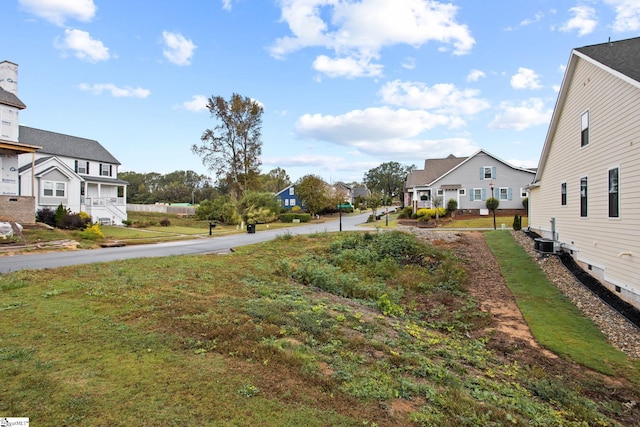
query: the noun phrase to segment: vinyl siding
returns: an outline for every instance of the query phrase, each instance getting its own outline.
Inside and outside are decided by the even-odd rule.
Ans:
[[[491,197],[490,183],[493,179],[480,179],[480,167],[495,167],[495,177],[493,181],[495,185],[494,197],[499,198],[499,188],[511,188],[511,200],[500,200],[499,209],[523,209],[522,200],[520,196],[520,189],[530,184],[534,177],[534,173],[516,169],[482,152],[475,156],[434,184],[432,188],[436,189],[443,185],[461,185],[466,191],[466,195],[459,198],[458,203],[458,209],[482,209],[486,208],[486,198]],[[471,200],[474,188],[481,188],[485,190],[485,200]],[[448,200],[444,200],[445,207]]]
[[[561,112],[556,114],[557,128],[550,142],[547,162],[540,178],[540,186],[531,190],[529,225],[534,229],[542,231],[549,237],[551,216],[556,218],[557,239],[575,252],[576,258],[580,261],[604,268],[604,280],[640,295],[640,120],[640,89],[577,57],[576,65]],[[608,169],[619,167],[620,218],[608,218]],[[590,113],[590,141],[588,146],[580,147],[580,116],[587,109]],[[580,218],[580,177],[588,176],[588,217]],[[561,182],[567,182],[567,206],[561,206]],[[633,256],[618,256],[624,252],[631,252]]]

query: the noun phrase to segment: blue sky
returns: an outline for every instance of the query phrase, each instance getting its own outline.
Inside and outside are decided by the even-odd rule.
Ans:
[[[227,99],[234,93],[255,99],[264,106],[262,172],[281,166],[295,180],[311,172],[329,181],[360,182],[368,170],[390,160],[421,168],[426,158],[469,155],[481,148],[517,166],[536,167],[566,65],[572,48],[640,36],[640,3],[636,0],[485,0],[434,1],[422,0],[5,0],[1,2],[4,40],[0,58],[19,64],[19,97],[28,107],[19,114],[22,125],[98,140],[122,163],[121,171],[168,173],[180,169],[211,175],[191,149],[205,130],[216,125],[205,106],[207,97],[220,95]]]

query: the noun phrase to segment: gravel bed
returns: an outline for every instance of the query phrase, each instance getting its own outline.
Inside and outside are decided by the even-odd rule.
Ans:
[[[514,238],[526,251],[530,255],[536,260],[551,282],[567,296],[587,317],[591,318],[594,322],[605,335],[610,343],[631,357],[640,359],[640,330],[608,305],[603,302],[593,293],[579,282],[565,267],[557,256],[541,255],[534,250],[534,241],[522,231],[511,231]]]

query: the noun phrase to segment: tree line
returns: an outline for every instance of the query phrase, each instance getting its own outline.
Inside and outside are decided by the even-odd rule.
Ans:
[[[274,199],[273,195],[292,184],[291,179],[283,168],[275,168],[265,174],[260,173],[262,147],[261,132],[263,106],[256,100],[233,93],[229,101],[220,96],[213,96],[207,100],[207,107],[216,123],[213,127],[204,131],[198,144],[192,145],[192,152],[200,157],[203,163],[213,174],[214,178],[191,171],[176,171],[168,174],[124,172],[118,176],[129,182],[127,193],[127,203],[183,203],[204,204],[207,210],[216,212],[215,217],[238,220],[231,210],[232,206],[236,208],[236,214],[246,220],[247,212],[266,218],[272,218],[268,212],[279,209],[270,200]],[[395,162],[387,162],[368,171],[363,178],[363,184],[351,183],[350,186],[364,186],[371,192],[367,202],[369,206],[389,203],[393,200],[402,200],[404,184],[407,174],[416,168]],[[295,193],[310,213],[314,214],[333,209],[339,204],[347,201],[341,193],[334,191],[317,175],[306,175],[295,182]]]

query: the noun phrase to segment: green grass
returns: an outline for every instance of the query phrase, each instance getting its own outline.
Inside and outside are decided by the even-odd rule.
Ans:
[[[447,228],[493,228],[493,218],[491,215],[486,217],[476,217],[469,219],[455,218],[451,222],[447,217],[447,221],[442,221],[442,227]],[[513,217],[501,216],[496,216],[496,228],[500,229],[504,223],[505,228],[509,230],[513,228]],[[522,216],[522,228],[526,228],[528,225],[528,217]]]
[[[612,393],[606,380],[578,374],[563,380],[553,374],[493,350],[484,329],[491,321],[466,291],[466,263],[451,252],[422,243],[414,236],[390,230],[384,233],[322,233],[312,236],[293,236],[257,245],[240,247],[232,254],[141,259],[0,275],[0,406],[1,415],[27,416],[38,425],[145,425],[384,426],[532,425],[603,425],[624,424],[640,414],[628,401],[640,401],[640,396],[620,382]]]
[[[626,376],[640,386],[639,363],[633,363],[620,351],[610,345],[603,334],[591,320],[582,314],[576,306],[558,289],[547,279],[544,273],[535,262],[515,241],[509,233],[493,231],[485,233],[487,243],[500,265],[500,268],[509,288],[514,295],[518,305],[534,336],[539,343],[554,352],[589,368],[610,375]]]

